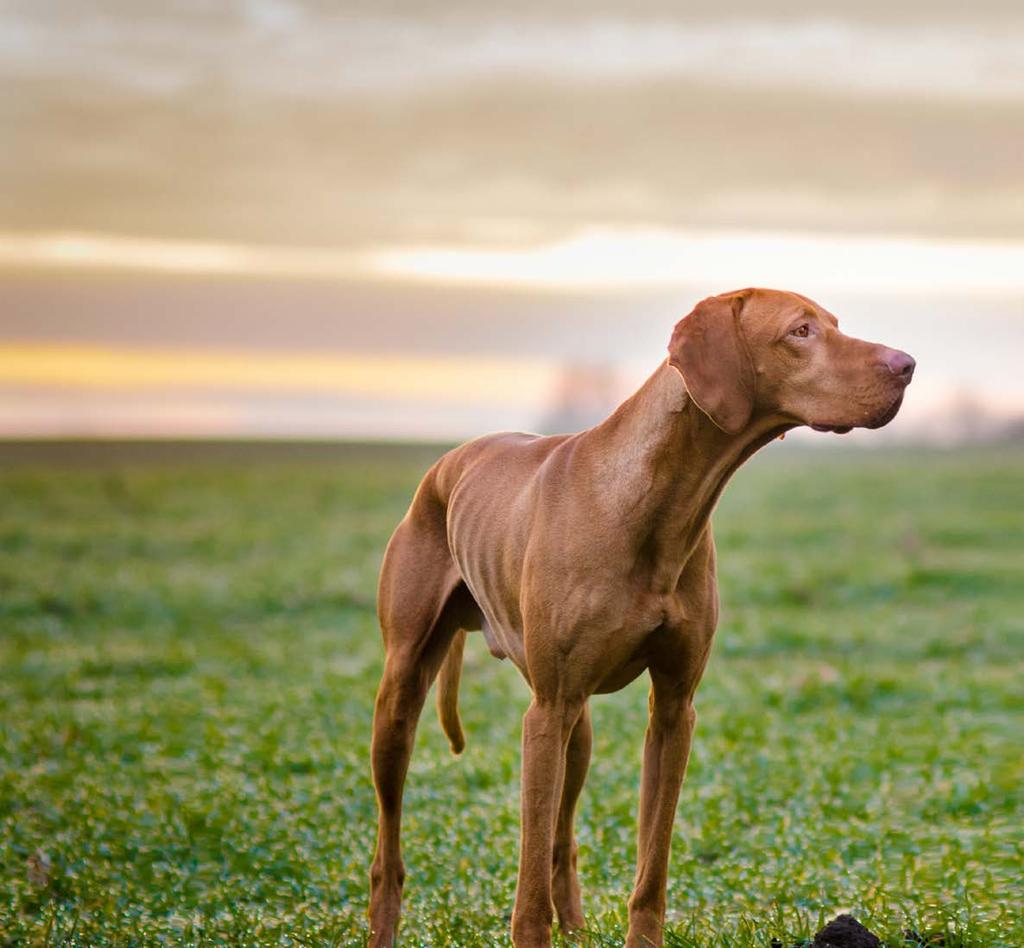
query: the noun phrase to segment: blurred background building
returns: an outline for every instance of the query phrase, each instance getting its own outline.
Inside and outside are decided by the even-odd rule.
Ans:
[[[918,357],[919,371],[903,413],[883,436],[951,441],[1021,432],[1024,403],[1024,18],[1017,3],[791,1],[766,7],[751,0],[688,3],[551,0],[505,7],[449,0],[367,4],[303,0],[199,2],[8,0],[0,30],[0,436],[76,435],[457,438],[497,428],[564,429],[589,424],[659,364],[673,323],[704,295],[751,284],[799,288],[837,314],[849,332],[904,348]]]

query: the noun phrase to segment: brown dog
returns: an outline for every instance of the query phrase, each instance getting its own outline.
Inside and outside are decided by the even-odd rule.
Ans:
[[[456,754],[465,746],[456,705],[465,631],[481,629],[494,656],[513,660],[534,694],[523,723],[521,850],[511,938],[518,948],[551,945],[552,906],[564,931],[584,926],[572,819],[591,755],[589,696],[622,688],[646,669],[651,676],[650,717],[644,748],[635,885],[629,902],[627,946],[661,945],[672,825],[696,719],[692,701],[707,660],[719,610],[710,515],[729,476],[756,450],[796,425],[841,432],[857,427],[880,428],[896,415],[916,364],[908,354],[841,334],[833,316],[802,295],[762,289],[748,289],[705,299],[674,328],[667,361],[603,423],[578,434],[547,437],[506,433],[476,439],[448,453],[428,471],[386,551],[380,578],[378,609],[387,656],[373,716],[372,763],[379,808],[378,839],[371,871],[370,945],[391,947],[396,937],[404,873],[399,840],[402,794],[417,722],[430,684],[440,671],[437,701],[442,723]]]

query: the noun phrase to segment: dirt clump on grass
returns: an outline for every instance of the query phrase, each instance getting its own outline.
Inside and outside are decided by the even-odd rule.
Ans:
[[[843,914],[838,916],[822,928],[815,936],[811,948],[882,948],[880,939],[849,914]]]
[[[879,938],[862,925],[851,915],[841,914],[818,931],[811,942],[802,941],[792,946],[792,948],[881,948],[882,944]],[[773,939],[771,943],[772,948],[783,948],[783,943],[777,939]]]

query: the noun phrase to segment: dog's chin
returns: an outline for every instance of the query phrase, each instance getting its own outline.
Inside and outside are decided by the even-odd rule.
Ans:
[[[896,398],[889,408],[871,422],[863,426],[869,429],[877,429],[883,427],[892,421],[895,417],[900,409],[904,397],[902,391]]]
[[[871,420],[858,425],[829,423],[809,423],[809,427],[818,432],[829,432],[839,434],[846,434],[855,427],[861,427],[874,430],[883,427],[893,420],[901,407],[903,396],[902,392],[885,410]]]

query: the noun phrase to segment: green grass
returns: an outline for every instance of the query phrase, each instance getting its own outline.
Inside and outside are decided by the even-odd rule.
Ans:
[[[7,465],[0,475],[0,942],[84,944],[361,944],[375,812],[366,745],[382,652],[374,612],[375,579],[382,549],[428,459],[424,452],[353,451],[192,455]],[[1023,945],[1022,661],[1024,649],[1024,450],[944,453],[822,453],[774,445],[737,474],[716,515],[724,616],[698,698],[700,720],[676,824],[669,893],[670,946],[767,946],[774,936],[790,946],[845,908],[896,946],[904,929],[945,933],[948,947]],[[420,729],[407,791],[405,945],[506,945],[518,840],[518,730],[527,695],[513,668],[490,658],[477,635],[468,647],[461,701],[469,749],[452,759],[429,705]],[[595,754],[579,817],[580,867],[593,945],[621,945],[634,853],[634,825],[647,689],[641,680],[617,695],[594,699]]]

